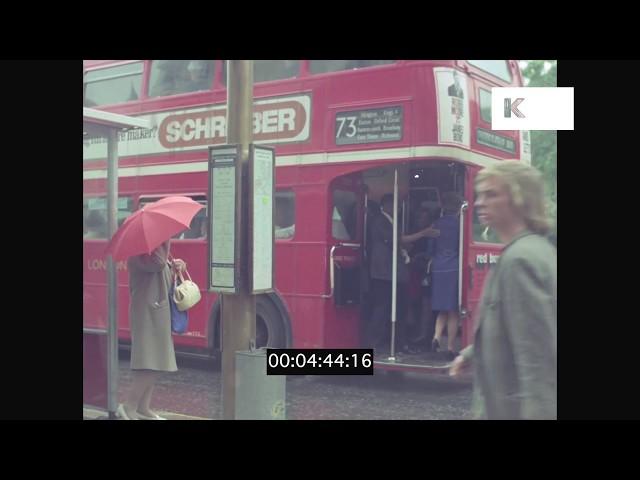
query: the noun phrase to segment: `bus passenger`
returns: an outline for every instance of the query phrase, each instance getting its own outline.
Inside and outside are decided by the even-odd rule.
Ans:
[[[434,338],[432,344],[432,351],[439,352],[441,339],[445,326],[449,326],[447,339],[448,345],[447,357],[452,361],[457,355],[454,351],[459,319],[458,306],[459,251],[460,231],[459,212],[462,201],[461,197],[456,192],[447,192],[442,195],[442,202],[443,216],[434,222],[434,228],[438,228],[441,234],[437,239],[430,240],[426,253],[433,258],[432,269],[431,305],[432,309],[439,312],[436,322]]]
[[[202,238],[206,239],[208,235],[208,221],[207,217],[202,217],[201,219],[199,232],[200,234],[198,238]]]
[[[87,232],[83,235],[85,239],[101,239],[106,238],[106,221],[103,215],[97,210],[92,210],[88,215],[86,221]]]
[[[410,306],[409,311],[416,333],[412,343],[414,347],[428,351],[431,349],[431,343],[433,339],[435,323],[431,319],[430,278],[429,272],[431,259],[427,254],[427,236],[417,240],[412,246],[411,254],[409,290]],[[432,216],[427,208],[423,207],[417,210],[413,230],[419,231],[432,225]]]
[[[191,60],[187,66],[188,75],[184,85],[180,90],[183,92],[190,92],[195,91],[208,90],[211,88],[213,79],[211,75],[209,74],[211,61],[207,60]]]

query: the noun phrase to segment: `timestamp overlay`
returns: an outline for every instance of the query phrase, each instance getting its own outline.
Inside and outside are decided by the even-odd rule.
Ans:
[[[266,350],[267,364],[267,375],[373,375],[373,349],[268,349]]]

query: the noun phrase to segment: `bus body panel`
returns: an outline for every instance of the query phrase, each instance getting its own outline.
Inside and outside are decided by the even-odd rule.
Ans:
[[[468,203],[464,230],[462,305],[468,313],[462,324],[462,345],[472,342],[473,317],[490,263],[482,263],[496,258],[502,248],[496,244],[479,243],[472,238],[473,177],[483,164],[503,159],[518,159],[520,149],[518,132],[497,132],[503,138],[486,137],[483,144],[478,129],[490,130],[490,125],[480,114],[480,90],[489,90],[493,86],[508,85],[460,61],[401,61],[394,64],[316,75],[309,74],[306,61],[298,78],[256,84],[254,89],[254,131],[276,147],[276,191],[292,191],[295,199],[295,235],[291,239],[275,240],[275,294],[282,299],[291,322],[292,348],[347,348],[361,345],[362,304],[336,306],[330,283],[330,250],[345,242],[332,237],[333,189],[352,189],[359,196],[357,237],[351,254],[340,254],[337,265],[361,262],[364,231],[364,175],[373,176],[379,167],[398,166],[408,171],[415,165],[457,163],[465,168],[463,195]],[[206,196],[208,183],[207,146],[218,141],[212,137],[226,111],[226,97],[217,60],[213,90],[149,99],[146,93],[151,62],[145,61],[141,100],[101,108],[115,113],[142,116],[156,120],[146,138],[132,132],[122,133],[120,147],[124,154],[119,160],[118,196],[130,198],[135,210],[140,202],[172,194]],[[215,325],[211,322],[218,295],[207,291],[207,240],[173,240],[171,253],[187,262],[191,277],[202,288],[203,300],[191,310],[188,335],[174,335],[176,346],[207,350],[214,343]],[[466,77],[470,149],[439,143],[435,68],[455,69]],[[399,107],[402,111],[402,135],[398,140],[337,146],[336,133],[341,126],[336,116],[360,111]],[[83,249],[83,311],[85,328],[106,328],[106,261],[103,252],[107,240],[85,240]],[[85,199],[106,196],[106,149],[85,139],[85,151],[90,159],[83,162]],[[118,329],[121,340],[128,340],[128,283],[126,262],[118,262]],[[84,61],[85,72],[115,64],[108,61]],[[515,68],[511,85],[521,85],[521,73]],[[501,149],[486,145],[486,138],[509,147]],[[382,191],[368,192],[379,196]]]

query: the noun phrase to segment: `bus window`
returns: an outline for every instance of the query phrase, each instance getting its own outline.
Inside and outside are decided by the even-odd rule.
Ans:
[[[148,93],[148,97],[157,97],[198,91],[211,90],[215,71],[215,60],[154,60],[151,65]]]
[[[206,239],[208,235],[208,218],[205,205],[205,209],[201,210],[194,218],[190,227],[189,232],[194,237],[190,237],[185,234],[185,238],[189,238]]]
[[[310,60],[310,72],[313,74],[319,74],[337,71],[348,70],[363,68],[394,63],[395,63],[395,60]]]
[[[254,83],[293,78],[299,75],[300,67],[300,60],[254,60]],[[222,81],[224,85],[226,85],[227,79],[227,61],[225,60],[222,67]]]
[[[205,208],[199,210],[192,220],[189,229],[183,232],[181,239],[206,239],[208,235],[207,236],[208,227],[207,204],[206,198],[203,196],[194,196],[193,199],[199,203],[203,204]]]
[[[474,242],[479,243],[501,243],[499,238],[495,231],[489,227],[480,223],[477,213],[475,209],[473,209],[473,238]]]
[[[275,239],[288,239],[293,237],[295,233],[295,192],[288,190],[290,191],[277,191],[275,195]]]
[[[503,80],[507,82],[511,83],[512,80],[511,73],[508,66],[508,62],[504,60],[468,60],[469,64],[470,64]]]
[[[480,114],[483,121],[491,124],[491,92],[484,89],[479,89],[479,100]]]
[[[355,193],[350,191],[334,190],[333,195],[332,226],[332,237],[339,240],[356,240],[357,218],[357,197]]]
[[[140,97],[140,93],[142,80],[143,66],[142,62],[137,62],[128,64],[91,71],[87,72],[84,77],[84,106],[89,107],[121,103],[136,100]]]
[[[95,198],[85,198],[83,201],[83,239],[107,239],[107,202],[106,197],[97,197]],[[127,217],[132,213],[132,207],[133,203],[131,197],[119,197],[118,201],[117,218],[118,227],[122,224]]]

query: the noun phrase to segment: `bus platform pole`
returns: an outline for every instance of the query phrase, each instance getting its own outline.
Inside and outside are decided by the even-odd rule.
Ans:
[[[250,198],[248,175],[249,163],[249,147],[252,140],[253,84],[253,60],[229,60],[227,84],[228,97],[227,124],[227,143],[239,145],[238,173],[236,187],[236,232],[239,248],[239,285],[236,294],[221,294],[222,351],[222,384],[223,418],[228,421],[236,418],[236,351],[248,351],[255,342],[256,332],[256,316],[255,297],[249,289],[250,267],[248,230],[249,208],[247,199]]]

